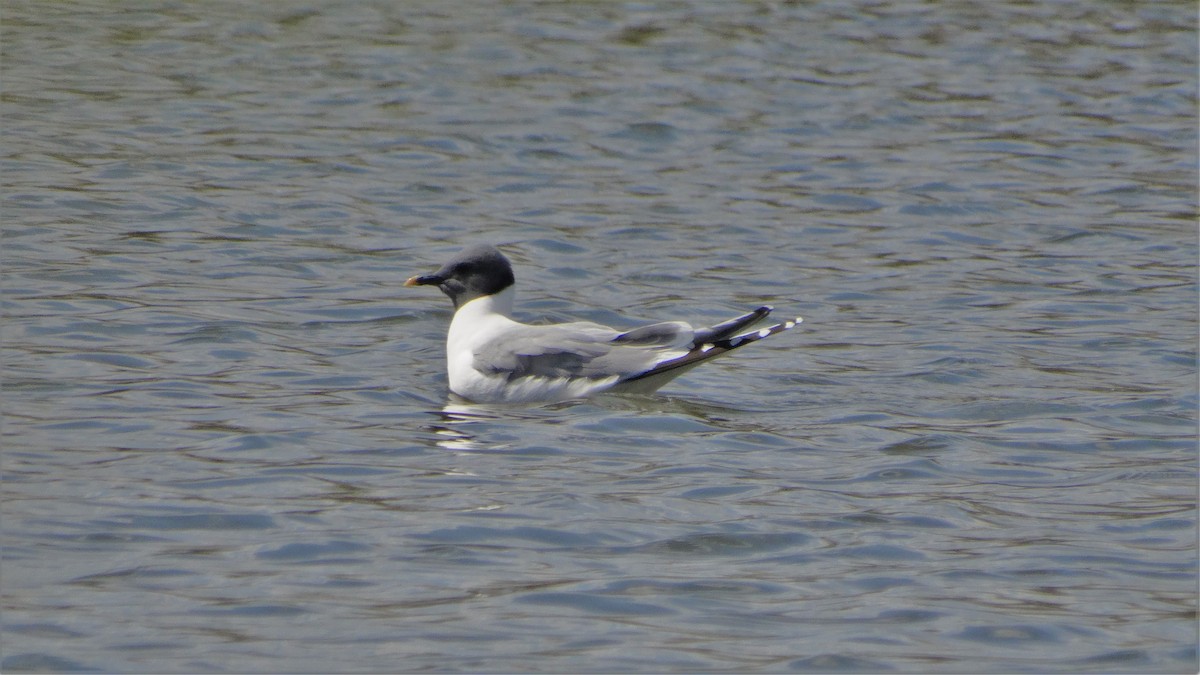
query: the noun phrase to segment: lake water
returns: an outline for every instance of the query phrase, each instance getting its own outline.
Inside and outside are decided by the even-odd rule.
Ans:
[[[467,3],[7,2],[3,14],[3,671],[221,672],[602,671],[1196,672],[1197,662],[1197,46],[1194,2],[890,3],[830,2]],[[531,320],[594,320],[624,327],[655,320],[717,321],[764,303],[804,325],[688,374],[653,397],[614,397],[533,407],[477,407],[448,398],[442,350],[451,307],[437,291],[400,287],[467,244],[498,242],[517,264],[519,316]]]

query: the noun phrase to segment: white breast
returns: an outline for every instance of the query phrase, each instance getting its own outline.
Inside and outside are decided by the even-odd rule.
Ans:
[[[511,307],[512,291],[509,289],[495,296],[484,296],[471,301],[457,309],[449,328],[446,343],[447,367],[450,388],[454,393],[472,400],[487,400],[492,397],[488,395],[504,379],[486,375],[474,367],[474,354],[484,345],[505,329],[511,327],[514,323],[505,310]]]
[[[446,342],[447,368],[450,390],[458,395],[474,402],[501,402],[510,403],[561,400],[582,397],[610,388],[620,378],[583,379],[532,377],[510,379],[504,374],[493,374],[482,372],[476,368],[475,354],[502,333],[513,328],[517,323],[510,318],[513,295],[511,287],[496,295],[480,297],[465,304],[457,310],[451,323]]]

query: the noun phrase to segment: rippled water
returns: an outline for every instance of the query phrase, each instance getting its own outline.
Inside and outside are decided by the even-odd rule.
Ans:
[[[1195,671],[1197,667],[1196,37],[1194,3],[179,3],[143,4],[7,2],[3,18],[4,245],[3,666],[4,671],[910,671]],[[529,408],[478,407],[447,400],[441,347],[450,307],[439,293],[399,286],[465,244],[499,242],[518,264],[523,317],[624,324],[660,319],[719,320],[760,302],[806,317],[804,326],[679,379],[655,398],[615,397]]]

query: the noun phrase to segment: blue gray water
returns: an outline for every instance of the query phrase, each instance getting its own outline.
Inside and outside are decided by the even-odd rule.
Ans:
[[[6,2],[3,14],[3,651],[0,669],[123,672],[607,671],[1194,672],[1197,668],[1197,441],[1196,20],[1193,2],[472,3]],[[467,243],[498,242],[518,264],[520,316],[530,320],[717,321],[764,302],[805,324],[678,380],[656,397],[616,397],[521,408],[472,406],[448,399],[441,347],[450,305],[437,291],[400,287]]]

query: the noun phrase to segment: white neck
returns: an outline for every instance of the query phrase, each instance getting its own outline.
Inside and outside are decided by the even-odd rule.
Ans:
[[[475,388],[484,376],[475,370],[475,353],[515,322],[510,318],[515,292],[510,286],[497,294],[475,298],[458,308],[449,326],[446,342],[447,366],[451,389],[461,395],[472,397]]]
[[[482,296],[474,299],[463,305],[456,310],[456,315],[467,313],[473,315],[499,314],[505,317],[511,317],[513,309],[515,296],[515,286],[509,286],[500,292],[492,295]]]

